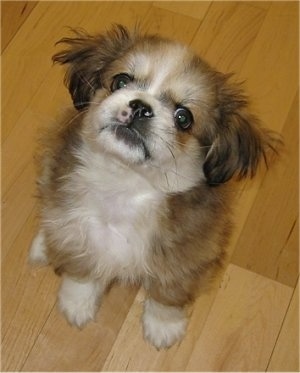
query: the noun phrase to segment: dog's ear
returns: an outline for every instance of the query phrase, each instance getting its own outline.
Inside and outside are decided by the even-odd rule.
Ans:
[[[223,183],[234,177],[241,179],[247,177],[254,177],[261,159],[265,160],[266,166],[272,153],[277,153],[277,144],[281,143],[279,136],[273,132],[262,128],[257,118],[248,112],[248,103],[246,98],[239,87],[228,83],[228,76],[223,76],[219,75],[217,79],[218,94],[217,105],[217,115],[212,126],[206,133],[206,143],[211,145],[205,159],[203,169],[209,185],[217,185]]]
[[[130,33],[125,27],[117,25],[102,35],[91,36],[82,30],[72,30],[74,33],[74,37],[61,39],[57,44],[63,43],[67,45],[68,49],[61,51],[53,56],[54,63],[69,64],[65,79],[65,83],[68,88],[73,100],[74,105],[79,111],[88,106],[96,90],[101,87],[101,73],[106,66],[114,60],[119,58],[134,42],[135,35]]]

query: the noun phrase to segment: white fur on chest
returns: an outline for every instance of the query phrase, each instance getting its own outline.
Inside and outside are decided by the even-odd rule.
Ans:
[[[132,185],[133,192],[128,192],[120,191],[111,195],[109,191],[106,193],[102,193],[101,200],[96,202],[95,207],[91,209],[91,217],[88,229],[89,241],[90,246],[95,253],[99,260],[98,268],[99,272],[111,272],[118,277],[130,277],[142,275],[147,270],[147,254],[150,248],[150,244],[152,235],[157,226],[157,207],[158,201],[152,193],[144,193],[136,191],[139,187],[138,185]]]
[[[157,213],[164,199],[164,193],[157,190],[143,177],[131,169],[103,157],[90,159],[88,163],[85,156],[84,164],[74,172],[68,182],[68,187],[75,198],[72,202],[72,209],[63,212],[66,228],[61,230],[62,235],[76,235],[81,237],[82,242],[78,247],[78,251],[84,251],[84,256],[90,256],[94,264],[94,271],[96,276],[117,277],[123,280],[133,280],[148,271],[147,264],[147,258],[153,233],[157,228]]]

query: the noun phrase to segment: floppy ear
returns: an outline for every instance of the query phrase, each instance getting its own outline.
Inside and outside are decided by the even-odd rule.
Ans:
[[[206,156],[203,168],[206,177],[210,185],[217,185],[225,182],[234,177],[241,179],[245,177],[254,177],[261,159],[267,163],[270,153],[277,153],[276,147],[276,143],[280,142],[279,137],[273,132],[262,128],[259,123],[258,119],[248,112],[248,103],[246,98],[238,87],[227,83],[228,76],[224,76],[218,80],[218,106],[217,110],[218,114],[213,127],[209,132],[209,139],[205,139],[212,145]]]
[[[113,29],[102,35],[91,36],[82,30],[72,30],[76,36],[69,38],[63,38],[56,44],[65,43],[69,48],[58,53],[53,56],[54,63],[69,64],[65,79],[65,83],[68,88],[73,100],[74,105],[76,109],[81,110],[88,106],[96,90],[101,88],[101,73],[106,66],[115,59],[119,58],[121,54],[133,44],[134,40],[134,36],[129,34],[128,30],[124,26],[116,25]]]

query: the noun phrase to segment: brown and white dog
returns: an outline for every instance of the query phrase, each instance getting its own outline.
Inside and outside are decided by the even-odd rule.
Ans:
[[[255,175],[260,159],[266,159],[268,150],[274,151],[274,135],[259,126],[257,119],[247,112],[247,100],[238,86],[228,82],[228,77],[214,70],[185,46],[157,36],[148,36],[129,31],[120,25],[101,35],[91,36],[83,32],[76,32],[74,37],[60,40],[69,47],[53,57],[54,62],[68,65],[66,81],[76,109],[59,128],[44,139],[38,187],[41,201],[41,227],[31,247],[30,261],[51,264],[63,278],[58,297],[60,309],[71,324],[81,327],[94,318],[105,289],[115,280],[125,283],[141,283],[147,293],[142,320],[145,338],[158,348],[168,348],[184,336],[187,323],[186,307],[211,280],[222,266],[225,249],[231,230],[231,206],[233,190],[227,181]]]

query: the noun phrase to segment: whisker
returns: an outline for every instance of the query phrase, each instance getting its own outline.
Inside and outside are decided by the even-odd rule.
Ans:
[[[81,79],[82,82],[87,84],[92,90],[93,93],[95,93],[95,87],[91,84],[89,80],[86,79],[83,75],[79,74],[78,74],[80,79]]]

